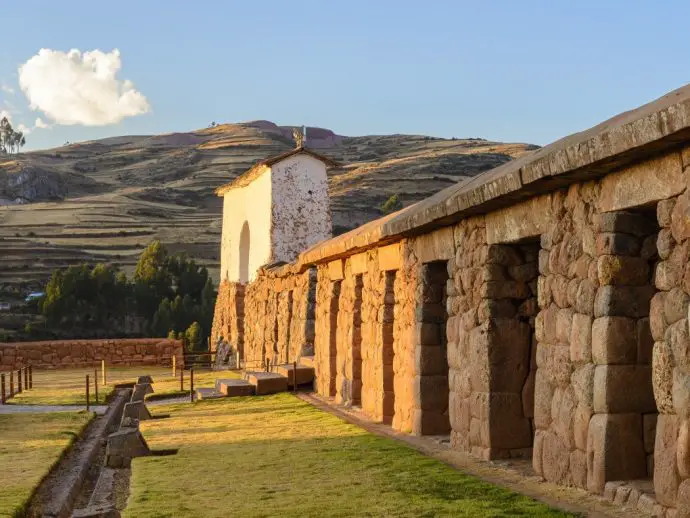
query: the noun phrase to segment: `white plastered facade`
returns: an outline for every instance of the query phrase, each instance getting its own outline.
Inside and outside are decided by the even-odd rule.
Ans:
[[[245,283],[255,279],[257,270],[262,266],[277,262],[289,262],[294,260],[300,252],[321,241],[331,237],[331,221],[326,170],[326,164],[306,153],[298,153],[270,166],[264,166],[248,185],[231,188],[224,192],[221,250],[221,280]]]

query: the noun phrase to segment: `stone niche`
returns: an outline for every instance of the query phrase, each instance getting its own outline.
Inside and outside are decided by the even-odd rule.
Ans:
[[[421,265],[420,281],[415,293],[416,308],[415,321],[415,376],[414,419],[412,431],[418,435],[434,435],[447,434],[451,431],[448,410],[449,392],[446,326],[448,318],[446,289],[449,277],[447,261],[436,261]]]

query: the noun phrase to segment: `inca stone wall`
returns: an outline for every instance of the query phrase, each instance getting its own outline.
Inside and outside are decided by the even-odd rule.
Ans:
[[[245,318],[244,333],[244,366],[249,370],[264,370],[267,361],[272,365],[292,362],[314,354],[315,304],[316,271],[294,272],[288,267],[280,267],[272,269],[260,269],[256,281],[246,285],[244,297]]]
[[[690,516],[690,190],[690,87],[452,187],[427,200],[307,250],[293,264],[260,272],[257,280],[245,287],[245,358],[280,360],[314,354],[317,392],[339,404],[358,406],[367,417],[413,434],[450,434],[452,447],[482,459],[531,458],[534,471],[547,481],[615,496],[615,500],[657,515]],[[625,482],[653,480],[654,493],[642,496]]]
[[[245,285],[225,280],[220,283],[217,298],[217,302],[215,307],[213,323],[211,335],[211,351],[215,351],[219,340],[230,344],[243,358],[244,352],[244,297]]]
[[[94,366],[105,360],[107,365],[114,366],[145,365],[171,365],[173,355],[178,366],[184,366],[183,345],[182,340],[144,338],[140,339],[69,340],[34,342],[8,343],[0,344],[0,370],[8,371],[30,365],[42,368],[64,368]]]

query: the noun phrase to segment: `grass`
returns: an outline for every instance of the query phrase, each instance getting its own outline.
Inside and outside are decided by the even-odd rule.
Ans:
[[[52,466],[60,459],[62,453],[89,421],[92,415],[85,412],[62,412],[42,414],[10,414],[0,415],[0,471],[2,478],[0,485],[0,516],[12,516],[21,512],[32,495],[35,488],[47,474]]]
[[[33,389],[21,393],[8,400],[10,404],[33,405],[85,405],[85,376],[89,373],[91,386],[91,402],[94,403],[93,383],[94,369],[80,369],[48,370],[33,370]],[[107,379],[108,385],[102,386],[100,368],[98,369],[99,391],[99,403],[103,404],[104,398],[113,391],[115,383],[135,382],[138,376],[149,374],[153,377],[154,382],[153,386],[156,397],[189,394],[189,371],[184,371],[184,385],[186,392],[180,392],[179,371],[174,379],[170,368],[160,367],[138,366],[111,368],[107,369]],[[195,371],[195,388],[208,387],[213,387],[217,378],[239,377],[238,373],[231,371]]]
[[[130,497],[124,517],[224,517],[229,515],[246,517],[273,516],[328,517],[371,516],[419,517],[452,516],[488,517],[528,516],[532,517],[571,516],[525,497],[464,474],[434,459],[425,456],[396,441],[371,434],[332,415],[320,411],[289,394],[272,396],[225,399],[157,407],[154,413],[170,413],[171,418],[142,422],[142,431],[152,449],[180,449],[176,455],[138,458],[133,461]]]

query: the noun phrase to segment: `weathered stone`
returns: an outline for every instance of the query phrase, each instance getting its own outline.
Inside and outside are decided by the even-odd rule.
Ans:
[[[592,318],[591,316],[578,313],[574,313],[572,321],[571,332],[569,340],[570,350],[570,359],[574,362],[590,362],[592,355]]]
[[[630,412],[649,413],[656,411],[656,407],[652,385],[652,374],[650,366],[636,365],[598,365],[595,370],[594,381],[594,412],[599,413],[626,413]]]
[[[649,304],[651,299],[654,294],[654,288],[650,286],[612,286],[601,286],[597,291],[594,306],[594,313],[595,317],[606,316],[626,316],[636,318],[644,317],[648,315],[649,311]]]
[[[690,479],[685,479],[679,486],[677,492],[677,518],[690,518]]]
[[[573,371],[571,378],[571,383],[576,397],[579,403],[589,409],[593,408],[594,375],[595,367],[592,363],[588,363]]]
[[[663,505],[668,506],[675,506],[677,493],[680,479],[677,467],[677,462],[676,455],[679,426],[678,417],[671,415],[664,415],[662,414],[658,416],[655,443],[655,450],[654,487],[657,500]]]
[[[669,345],[673,354],[674,365],[684,373],[690,374],[690,336],[688,332],[688,319],[682,319],[668,327],[664,335],[664,339]]]
[[[655,341],[663,340],[667,326],[664,314],[665,304],[665,300],[667,296],[667,292],[657,292],[650,301],[650,312],[649,316],[650,324],[650,329],[652,336]]]
[[[659,201],[657,205],[657,221],[660,227],[666,228],[671,226],[672,218],[672,213],[676,202],[676,198],[672,198]]]
[[[573,435],[576,448],[585,452],[587,448],[587,439],[590,420],[592,416],[592,410],[581,404],[577,408],[575,412],[573,424]]]
[[[113,433],[108,436],[106,451],[106,466],[116,468],[129,467],[132,458],[144,456],[150,454],[149,448],[139,430],[135,428],[123,428],[118,431]]]
[[[130,401],[134,402],[139,401],[144,401],[146,395],[153,393],[154,391],[151,384],[146,383],[144,384],[135,384]]]
[[[543,430],[548,429],[551,423],[551,409],[554,392],[554,388],[548,377],[543,371],[543,369],[537,369],[535,377],[534,415],[534,422],[537,429]]]
[[[658,252],[656,243],[657,241],[657,234],[653,234],[643,239],[642,244],[640,251],[640,257],[645,261],[650,262],[658,259]]]
[[[639,238],[623,233],[602,233],[597,235],[596,240],[596,254],[591,255],[613,255],[636,256],[640,253],[641,243]]]
[[[654,273],[654,284],[657,289],[665,291],[668,291],[681,284],[683,277],[683,270],[682,266],[675,262],[672,262],[669,258],[669,260],[658,262]]]
[[[679,196],[677,199],[671,214],[671,230],[674,240],[679,243],[690,237],[690,193],[686,192]]]
[[[556,431],[568,450],[575,448],[574,435],[574,421],[576,410],[578,403],[572,385],[564,388],[557,388],[554,397],[552,404],[552,430]]]
[[[556,339],[558,344],[568,345],[570,337],[573,318],[573,310],[568,308],[559,310],[556,322]]]
[[[140,420],[144,420],[151,419],[152,416],[143,401],[135,401],[133,402],[129,402],[125,404],[123,412],[123,418],[130,418]]]
[[[505,245],[491,245],[488,249],[488,255],[487,262],[499,264],[505,266],[516,266],[524,263],[524,260],[519,252],[514,247]]]
[[[653,351],[652,372],[652,378],[654,394],[657,408],[662,413],[674,413],[672,393],[673,381],[673,361],[671,347],[664,341],[660,341],[655,343]]]
[[[543,476],[543,463],[542,465],[543,451],[544,437],[548,432],[541,430],[537,430],[535,434],[534,441],[533,451],[532,464],[534,470],[538,475]]]
[[[493,451],[511,449],[527,448],[532,446],[532,432],[529,420],[522,414],[521,394],[491,393],[488,398],[490,427],[489,425],[490,446]]]
[[[524,416],[528,418],[534,418],[535,384],[536,370],[531,370],[528,375],[523,385],[521,394],[522,402],[522,411]]]
[[[664,302],[664,315],[666,324],[670,325],[687,316],[688,310],[690,303],[690,297],[681,288],[673,288],[668,292]]]
[[[630,364],[636,362],[637,352],[637,320],[625,317],[601,317],[594,320],[592,327],[592,356],[594,363],[602,365],[609,364]]]
[[[525,283],[514,281],[488,281],[483,284],[481,296],[485,298],[502,299],[506,298],[517,299],[523,299],[529,296],[529,289]]]
[[[588,279],[587,279],[579,283],[576,296],[575,307],[577,312],[589,315],[594,315],[594,304],[596,297],[597,289],[597,285]]]
[[[577,487],[584,489],[586,488],[587,476],[587,459],[584,451],[575,450],[570,453],[570,463],[569,467],[572,483]]]
[[[690,417],[690,375],[684,373],[679,369],[674,369],[673,372],[672,397],[674,412],[682,419],[686,419]]]
[[[568,482],[569,474],[570,453],[566,446],[560,437],[553,433],[546,433],[543,438],[542,455],[542,467],[543,475],[546,480],[551,482],[564,484]]]
[[[646,458],[642,439],[641,418],[640,414],[595,414],[590,421],[587,448],[587,490],[597,493],[602,493],[606,482],[613,480],[630,480],[644,477],[646,473]]]
[[[603,255],[598,258],[597,264],[599,284],[606,285],[641,286],[647,284],[649,273],[648,262],[638,257],[633,257],[614,255]]]
[[[607,175],[601,182],[601,188],[598,206],[601,212],[606,212],[643,206],[650,203],[669,198],[683,192],[686,183],[683,177],[681,161],[679,153],[672,153],[660,158],[654,159],[626,168],[619,172]],[[619,226],[611,225],[616,230],[608,230],[609,226],[601,226],[601,230],[612,231],[626,231],[622,228],[643,233],[648,230],[649,224],[645,224],[646,218],[638,216],[643,221],[637,224],[629,220]]]
[[[520,265],[508,267],[508,272],[511,277],[515,280],[519,282],[527,282],[535,278],[539,275],[538,264],[531,262]]]
[[[529,351],[531,335],[531,330],[528,324],[514,319],[491,319],[488,329],[489,338],[488,355],[488,361],[490,368],[490,382],[492,391],[501,392],[520,393],[525,378],[530,369],[529,362]]]
[[[670,230],[671,229],[662,229],[657,236],[657,249],[659,258],[663,260],[667,260],[670,256],[672,252],[675,245],[675,241]]]
[[[139,376],[138,379],[137,384],[153,384],[153,380],[151,376],[150,375],[147,375],[143,376]]]
[[[568,305],[571,309],[576,306],[578,288],[581,280],[573,278],[569,282],[567,286],[567,298]]]
[[[679,474],[682,479],[690,478],[690,421],[685,417],[681,422],[677,442],[677,450],[676,452],[677,466]]]

